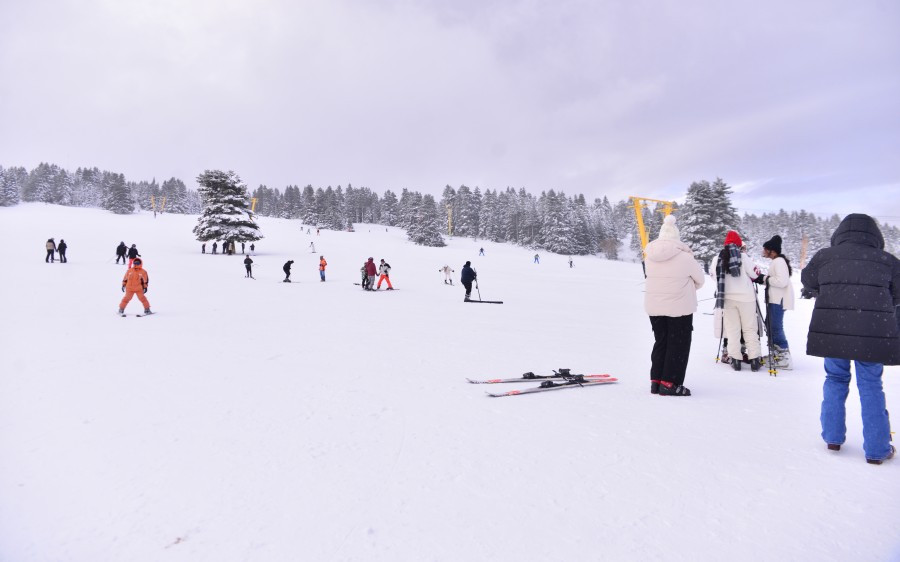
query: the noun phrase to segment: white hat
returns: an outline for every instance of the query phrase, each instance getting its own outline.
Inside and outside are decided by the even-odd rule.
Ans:
[[[666,216],[660,229],[658,239],[667,240],[680,241],[680,234],[676,224],[676,219],[673,214]]]

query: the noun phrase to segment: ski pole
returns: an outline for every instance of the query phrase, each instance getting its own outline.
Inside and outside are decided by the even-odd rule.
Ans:
[[[476,286],[476,289],[478,293],[479,296],[479,300],[482,300],[482,298],[480,294],[480,289],[478,285],[477,278],[475,282]]]

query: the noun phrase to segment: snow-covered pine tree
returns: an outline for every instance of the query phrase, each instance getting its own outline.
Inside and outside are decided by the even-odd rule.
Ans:
[[[20,201],[20,190],[27,176],[27,171],[23,168],[14,168],[4,169],[0,175],[0,206],[10,206],[17,205]]]
[[[101,202],[101,206],[105,209],[117,214],[130,214],[134,212],[135,206],[135,201],[131,188],[127,185],[124,174],[120,174],[104,171],[101,182],[103,189],[104,196]]]
[[[193,231],[198,241],[225,240],[237,242],[253,242],[263,238],[251,212],[246,187],[234,171],[207,170],[196,178],[203,204],[201,215]]]
[[[415,218],[412,223],[407,229],[407,236],[409,240],[419,245],[434,247],[442,247],[446,245],[441,235],[442,227],[442,218],[439,213],[433,196],[429,195],[421,196],[417,191],[412,197],[415,207]]]
[[[160,190],[160,195],[165,198],[165,206],[164,211],[170,213],[183,214],[187,213],[187,188],[183,181],[173,177],[161,183]]]
[[[712,259],[722,249],[726,231],[738,228],[739,219],[735,210],[730,201],[730,188],[718,178],[714,189],[706,180],[692,183],[688,190],[685,202],[677,212],[678,224],[682,240],[693,250],[695,257],[707,267]]]
[[[381,217],[382,223],[390,226],[394,226],[397,224],[399,211],[399,204],[397,196],[390,190],[386,190],[382,199],[380,207]]]
[[[573,238],[573,230],[568,216],[567,199],[563,192],[557,193],[552,189],[541,195],[540,206],[543,211],[540,233],[538,240],[538,246],[555,253],[562,254],[573,254],[575,245]]]

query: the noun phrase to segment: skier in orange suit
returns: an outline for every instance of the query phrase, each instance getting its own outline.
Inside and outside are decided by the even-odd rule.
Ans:
[[[150,305],[148,299],[144,296],[148,289],[149,283],[149,277],[147,272],[142,266],[142,260],[140,257],[133,259],[132,268],[127,270],[122,282],[122,290],[125,294],[121,302],[118,310],[119,314],[124,314],[124,309],[130,301],[135,294],[144,307],[144,314],[151,314]]]

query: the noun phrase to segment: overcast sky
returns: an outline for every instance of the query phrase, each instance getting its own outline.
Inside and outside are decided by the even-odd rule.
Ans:
[[[759,212],[801,208],[826,213],[866,212],[900,224],[900,2],[889,0],[587,0],[583,1],[403,0],[0,0],[0,165],[33,167],[45,160],[70,169],[89,165],[124,173],[129,180],[178,177],[194,188],[194,178],[206,168],[234,169],[252,189],[259,185],[367,186],[378,192],[408,188],[439,195],[445,185],[488,188],[523,187],[536,194],[548,189],[619,199],[631,195],[682,200],[691,180],[722,178],[735,187],[735,202],[741,211]]]

